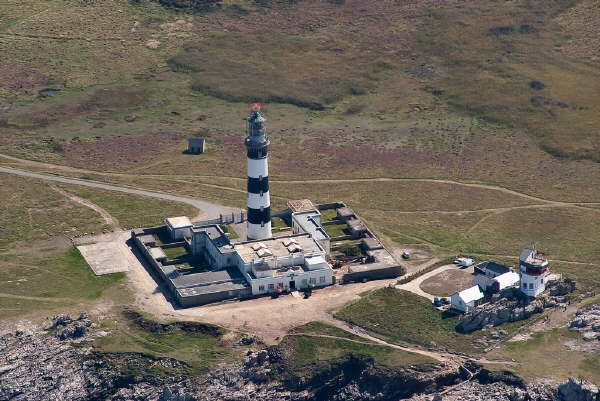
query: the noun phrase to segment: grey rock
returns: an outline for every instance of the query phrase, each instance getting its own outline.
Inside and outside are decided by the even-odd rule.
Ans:
[[[589,382],[576,378],[569,378],[568,381],[562,384],[558,388],[558,393],[560,401],[596,401],[600,400],[600,392],[597,386]]]

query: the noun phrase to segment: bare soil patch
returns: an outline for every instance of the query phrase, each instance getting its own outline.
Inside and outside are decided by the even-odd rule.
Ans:
[[[441,272],[437,275],[426,280],[420,286],[422,290],[432,295],[445,297],[449,296],[455,292],[460,291],[469,287],[472,286],[473,277],[472,270],[464,270],[452,269]]]

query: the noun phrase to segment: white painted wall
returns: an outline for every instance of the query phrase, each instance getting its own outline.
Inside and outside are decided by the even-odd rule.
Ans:
[[[266,208],[270,206],[270,196],[269,191],[262,193],[262,197],[260,194],[248,193],[247,196],[247,201],[248,207],[255,209],[260,209],[261,206]]]
[[[545,291],[546,278],[546,274],[540,275],[532,275],[521,273],[521,281],[520,286],[523,293],[528,296],[535,297]]]
[[[318,287],[333,285],[333,270],[328,268],[326,269],[316,270],[305,272],[290,272],[284,276],[281,276],[256,279],[251,280],[252,294],[255,295],[274,293],[279,284],[283,286],[282,288],[286,290],[290,288],[290,281],[294,281],[296,289],[300,290],[308,288],[311,279],[314,279],[314,285]],[[272,289],[269,288],[269,284],[273,285]],[[264,289],[260,289],[262,285]]]
[[[257,160],[248,158],[247,161],[248,161],[247,165],[248,169],[248,176],[253,178],[268,177],[268,159],[266,158]]]
[[[264,223],[261,227],[261,224],[254,224],[248,223],[248,230],[247,235],[248,239],[266,239],[272,237],[271,226],[271,221]]]

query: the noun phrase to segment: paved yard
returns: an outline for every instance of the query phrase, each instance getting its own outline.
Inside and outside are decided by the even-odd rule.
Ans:
[[[101,242],[93,244],[83,245],[76,246],[88,264],[96,275],[101,275],[120,272],[128,272],[130,265],[126,256],[123,242],[113,241],[109,242]]]

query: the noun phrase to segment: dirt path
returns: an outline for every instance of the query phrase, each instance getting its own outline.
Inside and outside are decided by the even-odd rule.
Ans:
[[[40,297],[28,296],[18,295],[6,293],[0,293],[0,298],[10,298],[26,300],[40,301],[49,302],[54,302],[63,303],[70,302],[70,303],[74,302],[74,300],[66,298],[52,298]]]
[[[424,281],[442,272],[453,269],[459,269],[456,265],[452,264],[441,266],[405,284],[400,285],[396,285],[395,288],[403,290],[408,291],[432,301],[434,300],[435,296],[428,293],[422,290],[420,286]]]
[[[104,220],[107,224],[111,226],[114,230],[118,230],[120,228],[118,220],[112,216],[104,209],[88,200],[79,197],[69,193],[53,185],[50,185],[50,188],[71,200],[74,202],[89,208],[97,212]]]
[[[45,174],[41,174],[10,168],[0,167],[0,173],[6,173],[44,180],[84,186],[132,194],[157,198],[190,204],[203,212],[201,218],[216,218],[222,213],[230,213],[234,212],[239,213],[239,209],[220,205],[204,201],[191,198],[127,187],[106,184],[89,180],[77,179],[56,176]]]
[[[558,201],[542,198],[506,188],[501,186],[481,183],[470,183],[453,180],[443,179],[411,178],[379,177],[371,178],[343,179],[322,179],[300,180],[281,180],[271,179],[273,183],[310,183],[314,184],[325,183],[329,183],[333,184],[340,183],[383,182],[421,182],[438,183],[455,185],[476,188],[494,190],[544,204],[548,204],[582,208],[588,210],[595,210],[579,205],[600,205],[600,202],[570,202]],[[22,164],[48,169],[90,174],[121,176],[138,177],[141,175],[124,173],[108,172],[101,172],[90,170],[33,161],[22,159],[7,155],[0,154],[1,158],[14,161]],[[219,177],[212,175],[155,175],[142,175],[148,177],[160,177],[173,179],[182,178],[226,178],[245,181],[245,178],[235,177]],[[511,208],[499,208],[497,209],[488,209],[472,210],[472,212],[483,211],[489,211],[505,209],[513,209]],[[237,189],[218,185],[216,186],[226,189]],[[525,206],[516,206],[516,208],[527,207]],[[455,210],[453,213],[460,212]],[[446,211],[437,211],[441,213]]]

